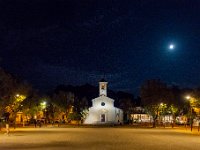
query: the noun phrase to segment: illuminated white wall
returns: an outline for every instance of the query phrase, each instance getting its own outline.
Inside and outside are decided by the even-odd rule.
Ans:
[[[89,108],[89,113],[84,123],[87,124],[100,124],[117,123],[122,123],[123,121],[123,114],[122,110],[115,107],[114,106],[114,100],[106,96],[103,95],[99,97],[92,100],[92,107]],[[101,115],[104,114],[105,114],[105,122],[101,122]],[[102,103],[105,103],[104,107],[103,105],[102,107]]]

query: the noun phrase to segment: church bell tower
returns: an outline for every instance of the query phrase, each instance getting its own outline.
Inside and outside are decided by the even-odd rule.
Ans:
[[[99,96],[107,96],[107,85],[108,81],[107,83],[103,78],[101,81],[100,79],[99,86]]]

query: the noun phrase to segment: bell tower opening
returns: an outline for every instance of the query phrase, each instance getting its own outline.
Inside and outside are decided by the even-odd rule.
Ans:
[[[103,78],[101,81],[100,79],[99,86],[99,96],[107,96],[107,83]]]

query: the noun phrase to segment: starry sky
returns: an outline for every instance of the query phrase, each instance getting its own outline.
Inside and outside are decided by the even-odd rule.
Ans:
[[[0,0],[0,65],[8,71],[29,82],[36,88],[44,90],[48,90],[53,88],[59,84],[66,84],[79,85],[87,83],[97,85],[99,80],[104,76],[109,83],[109,88],[137,93],[142,83],[148,79],[160,79],[169,84],[174,84],[183,87],[196,87],[200,85],[200,0],[88,0]],[[169,44],[174,44],[174,49],[169,49]]]

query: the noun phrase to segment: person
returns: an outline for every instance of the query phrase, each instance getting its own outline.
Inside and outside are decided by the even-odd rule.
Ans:
[[[60,120],[58,120],[58,128],[60,125]]]
[[[14,120],[13,123],[14,129],[16,129],[16,124]]]
[[[39,127],[41,128],[42,125],[42,121],[39,121]]]
[[[6,133],[8,136],[10,132],[9,128],[9,125],[10,124],[6,123]]]
[[[174,127],[174,120],[172,118],[171,125],[173,129]]]
[[[37,123],[39,127],[43,126],[41,125],[41,121],[39,120],[38,119]]]
[[[51,124],[52,122],[52,126],[54,126],[54,121],[52,120]]]
[[[1,132],[2,124],[2,120],[0,120],[0,130]]]
[[[35,129],[37,127],[37,123],[36,119],[34,119],[34,123]]]

